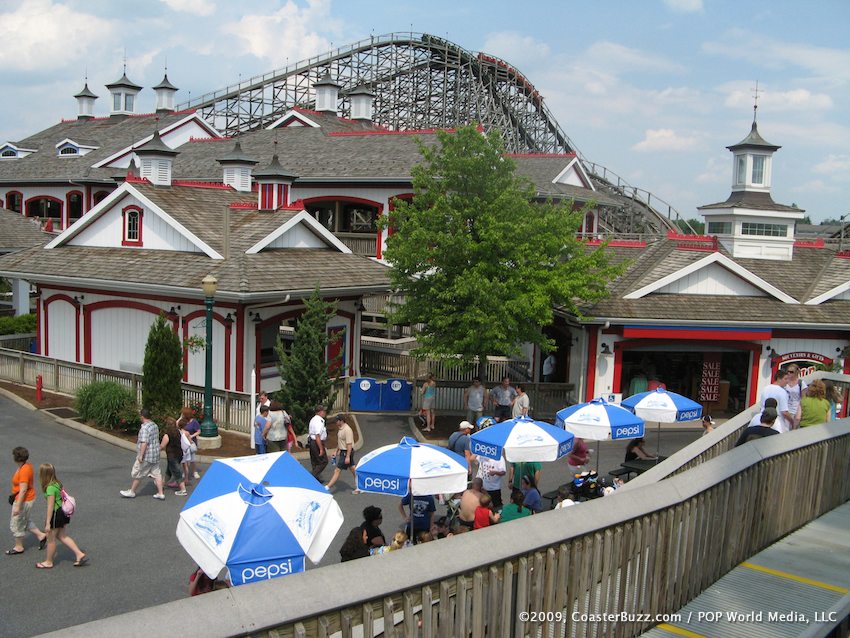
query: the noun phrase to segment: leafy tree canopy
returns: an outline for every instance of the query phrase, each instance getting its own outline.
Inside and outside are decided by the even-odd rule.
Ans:
[[[278,336],[276,350],[279,360],[278,367],[283,386],[273,397],[282,402],[284,409],[293,417],[293,426],[298,433],[306,432],[308,423],[317,404],[324,404],[329,408],[335,402],[336,394],[333,390],[333,376],[340,363],[341,354],[328,363],[326,356],[327,349],[333,338],[327,333],[327,320],[335,314],[336,305],[322,300],[320,290],[316,288],[310,298],[305,301],[305,309],[296,326],[293,340],[288,351],[282,339]]]
[[[571,203],[533,203],[534,190],[529,181],[514,174],[516,164],[506,155],[498,134],[482,135],[475,126],[467,126],[454,133],[438,132],[439,147],[429,148],[419,144],[425,161],[413,169],[414,198],[410,202],[398,201],[387,222],[394,230],[387,242],[386,258],[392,264],[391,279],[406,301],[393,309],[390,319],[395,323],[423,324],[417,335],[420,356],[453,357],[459,362],[470,363],[476,355],[483,362],[488,354],[516,354],[523,342],[536,343],[546,351],[554,345],[540,330],[553,321],[553,304],[558,304],[580,317],[579,303],[601,299],[607,294],[606,283],[623,268],[608,264],[603,249],[590,249],[575,238],[585,210],[574,211]]]

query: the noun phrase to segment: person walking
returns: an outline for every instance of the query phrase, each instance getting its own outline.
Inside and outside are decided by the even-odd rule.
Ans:
[[[14,540],[14,547],[6,551],[5,555],[12,556],[22,554],[25,550],[23,543],[27,530],[31,532],[39,539],[39,549],[43,549],[47,541],[47,535],[38,528],[31,520],[31,512],[36,497],[33,468],[29,461],[29,453],[26,447],[15,447],[12,451],[13,462],[19,467],[12,476],[12,507],[10,527]]]
[[[429,374],[420,391],[422,395],[422,409],[425,413],[426,420],[424,432],[430,432],[434,430],[435,414],[434,406],[436,395],[436,381],[433,374]]]
[[[53,464],[46,463],[40,465],[39,473],[41,488],[47,502],[47,516],[45,526],[45,530],[47,534],[47,551],[45,561],[35,563],[37,569],[53,569],[58,540],[73,552],[75,556],[74,567],[81,567],[87,564],[88,560],[87,556],[67,533],[64,527],[71,521],[62,508],[63,503],[62,494],[63,487],[56,474]]]
[[[129,490],[120,490],[120,495],[125,498],[135,498],[137,490],[142,479],[149,476],[155,483],[157,493],[152,496],[156,499],[165,500],[160,464],[159,432],[157,424],[151,420],[151,413],[147,408],[143,408],[140,412],[142,423],[138,434],[137,445],[137,455],[131,473],[132,482]]]
[[[281,452],[287,450],[287,438],[288,432],[286,424],[286,419],[288,415],[284,412],[282,404],[279,401],[275,400],[270,403],[268,414],[268,421],[265,431],[266,447],[268,452]]]
[[[194,411],[190,407],[186,406],[181,409],[181,415],[178,421],[179,427],[184,430],[190,442],[194,444],[194,450],[190,449],[184,456],[183,460],[184,468],[184,473],[187,483],[191,483],[191,478],[199,479],[201,475],[197,472],[196,463],[196,454],[198,438],[200,434],[200,425],[194,415]]]
[[[175,419],[171,417],[166,417],[166,428],[159,445],[159,451],[165,450],[167,462],[166,473],[166,478],[171,478],[170,482],[165,485],[170,488],[179,488],[174,494],[178,496],[187,496],[185,477],[182,468],[183,450],[180,430]]]
[[[822,380],[816,379],[809,384],[807,391],[801,400],[801,411],[800,428],[827,422],[831,420],[831,406],[829,401],[826,397],[826,386]]]
[[[327,451],[324,443],[327,437],[327,432],[325,423],[326,407],[320,404],[316,406],[314,415],[311,419],[308,426],[308,447],[310,454],[312,474],[317,480],[328,463]]]
[[[254,439],[256,454],[265,454],[267,451],[267,441],[266,437],[268,428],[270,424],[269,413],[269,406],[265,405],[260,405],[258,414],[255,418],[254,427]]]
[[[483,416],[485,397],[485,389],[479,377],[474,377],[470,386],[465,389],[463,397],[463,402],[466,413],[466,421],[474,424]]]
[[[332,477],[324,488],[329,491],[335,484],[339,478],[342,470],[349,469],[355,481],[355,489],[353,493],[358,494],[362,492],[356,488],[356,479],[354,449],[354,437],[352,429],[346,419],[346,415],[340,413],[335,418],[335,424],[338,429],[337,439],[338,443],[335,464]]]

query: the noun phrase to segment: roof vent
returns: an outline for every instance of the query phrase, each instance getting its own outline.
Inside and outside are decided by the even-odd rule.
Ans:
[[[329,112],[335,114],[337,113],[337,104],[340,85],[332,79],[329,71],[317,82],[313,85],[315,90],[316,102],[316,110],[322,112]]]

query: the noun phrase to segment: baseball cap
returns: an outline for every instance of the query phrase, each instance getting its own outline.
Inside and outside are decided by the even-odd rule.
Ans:
[[[468,421],[464,420],[465,421],[461,421],[457,430],[474,429],[474,425]]]

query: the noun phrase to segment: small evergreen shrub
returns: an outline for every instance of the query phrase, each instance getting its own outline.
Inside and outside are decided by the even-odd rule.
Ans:
[[[31,333],[36,331],[36,316],[31,314],[8,317],[0,317],[0,335],[21,334]]]
[[[81,417],[86,420],[95,422],[97,426],[107,429],[131,431],[137,429],[140,423],[139,410],[132,390],[112,381],[98,381],[86,385],[77,390],[75,406]]]

